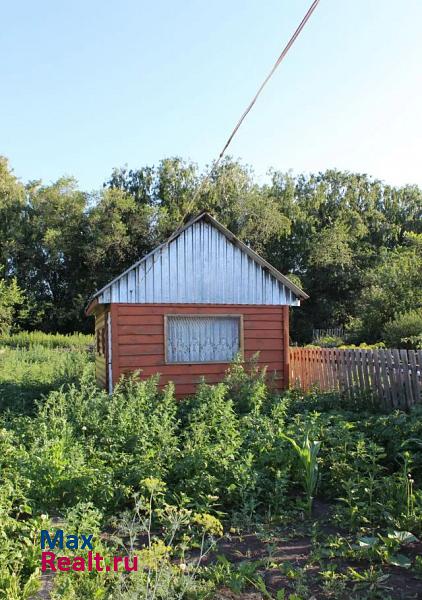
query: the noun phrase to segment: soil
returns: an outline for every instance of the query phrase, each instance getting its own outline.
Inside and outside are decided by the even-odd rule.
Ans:
[[[220,540],[216,550],[205,557],[202,564],[210,564],[216,561],[218,555],[223,555],[232,563],[237,564],[243,561],[261,561],[272,564],[268,569],[264,565],[257,571],[264,581],[267,589],[274,597],[278,590],[285,590],[286,600],[294,590],[293,581],[286,576],[283,567],[288,565],[296,569],[308,565],[312,548],[311,539],[302,523],[298,522],[295,528],[278,529],[277,533],[269,531],[265,534],[247,533],[227,536]],[[422,578],[418,578],[410,571],[404,568],[382,565],[382,572],[389,576],[385,583],[385,593],[381,590],[378,596],[368,596],[367,589],[360,592],[351,587],[345,592],[344,599],[389,598],[396,600],[422,600]],[[306,576],[309,592],[302,600],[325,600],[331,598],[321,590],[319,574],[323,565],[313,562],[306,568]],[[319,531],[327,535],[339,533],[339,529],[330,524],[330,505],[315,500],[313,516],[318,520]],[[235,593],[226,587],[221,588],[215,596],[215,600],[267,600],[267,598],[252,586],[240,594]],[[361,571],[370,567],[367,561],[348,561],[337,559],[329,559],[330,564],[336,564],[339,572],[346,572],[349,566]],[[42,580],[43,588],[35,598],[45,600],[49,599],[52,582],[51,574],[43,574]],[[422,553],[422,542],[416,542],[406,546],[403,551],[411,560]],[[271,544],[271,558],[268,557]],[[195,551],[190,558],[195,559]],[[105,533],[106,538],[110,533]]]
[[[277,590],[285,590],[286,600],[294,590],[293,582],[283,573],[282,566],[288,564],[295,568],[305,567],[309,561],[312,545],[310,536],[299,534],[290,538],[292,531],[281,531],[279,536],[271,535],[272,554],[271,558],[272,568],[263,568],[258,571],[264,580],[268,591],[275,596]],[[382,565],[382,572],[389,576],[385,583],[385,594],[381,589],[378,599],[391,598],[395,600],[422,600],[422,580],[406,569],[398,567]],[[216,554],[222,554],[233,563],[245,561],[256,561],[268,559],[268,546],[261,537],[252,533],[233,537],[220,541]],[[318,520],[319,530],[328,536],[339,532],[339,528],[334,526],[330,520],[331,506],[315,499],[313,515]],[[321,589],[318,575],[321,567],[318,563],[310,566],[305,570],[310,593],[303,600],[324,600],[330,598]],[[240,594],[236,594],[224,587],[215,598],[219,600],[266,600],[264,595],[251,588]],[[365,561],[348,561],[330,559],[330,564],[336,564],[340,572],[346,572],[349,566],[361,571],[369,568],[370,564]],[[422,553],[422,541],[406,545],[404,552],[411,560]],[[351,587],[346,591],[345,600],[367,598],[367,589],[361,592],[355,591]],[[208,562],[215,560],[216,556],[212,555]],[[281,567],[276,569],[275,564]]]
[[[383,566],[382,571],[389,576],[385,583],[385,597],[382,592],[379,598],[388,597],[399,600],[413,600],[422,599],[422,579],[417,578],[413,573],[404,568]],[[219,544],[219,553],[223,554],[233,563],[249,560],[265,560],[268,556],[268,552],[262,542],[256,535],[249,534],[241,537],[234,537],[229,541],[225,541]],[[279,540],[271,540],[276,546],[271,562],[281,565],[288,562],[294,567],[304,567],[307,563],[311,549],[310,537],[305,536],[291,539],[287,541]],[[286,598],[294,591],[292,583],[283,573],[280,569],[274,568],[266,569],[259,569],[259,574],[263,577],[268,591],[275,595],[278,590],[285,589]],[[330,598],[322,593],[317,576],[320,568],[317,564],[306,570],[310,593],[304,600]],[[236,594],[226,588],[222,588],[216,598],[218,600],[265,600],[264,596],[250,588],[241,594]],[[336,563],[341,571],[345,572],[350,565],[360,571],[369,568],[369,563],[365,562],[330,560],[331,564]],[[410,557],[422,554],[422,543],[416,543],[406,547],[406,555]],[[350,589],[343,598],[367,598],[367,591],[355,592]]]

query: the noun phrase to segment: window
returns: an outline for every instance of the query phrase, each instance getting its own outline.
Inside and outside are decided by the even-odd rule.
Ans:
[[[206,315],[167,315],[166,320],[166,363],[198,363],[221,362],[231,362],[242,349],[241,335],[242,323],[241,316],[226,315],[222,316]]]

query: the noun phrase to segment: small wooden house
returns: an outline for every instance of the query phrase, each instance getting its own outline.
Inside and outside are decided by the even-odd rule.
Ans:
[[[161,385],[173,380],[178,396],[192,394],[202,376],[210,383],[216,383],[222,379],[231,361],[239,354],[247,360],[259,351],[258,364],[267,366],[279,390],[287,387],[289,376],[289,306],[299,306],[300,300],[308,297],[305,293],[242,242],[208,213],[202,213],[173,234],[168,240],[93,295],[86,314],[95,314],[96,354],[96,375],[98,384],[110,391],[122,375],[139,369],[144,378],[161,373]]]

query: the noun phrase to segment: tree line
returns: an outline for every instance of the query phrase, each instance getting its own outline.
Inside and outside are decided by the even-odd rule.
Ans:
[[[46,186],[39,180],[23,183],[16,177],[5,158],[0,158],[0,328],[3,332],[18,328],[63,332],[92,330],[92,320],[84,318],[84,309],[91,294],[167,238],[176,227],[201,210],[207,210],[284,274],[288,275],[310,295],[310,299],[292,312],[292,338],[299,343],[311,341],[313,328],[345,326],[349,341],[373,343],[383,340],[390,344],[414,347],[421,343],[422,329],[422,190],[414,185],[395,187],[362,174],[328,170],[322,173],[296,176],[271,169],[266,183],[258,183],[249,166],[227,158],[207,181],[195,163],[178,158],[163,159],[157,166],[115,169],[99,191],[91,193],[80,190],[75,179],[66,177]]]

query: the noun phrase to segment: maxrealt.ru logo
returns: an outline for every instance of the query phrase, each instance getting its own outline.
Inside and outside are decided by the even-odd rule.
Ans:
[[[67,534],[65,535],[63,530],[59,529],[52,536],[48,530],[41,530],[41,548],[43,551],[41,555],[41,570],[44,572],[48,570],[55,571],[115,571],[124,570],[129,572],[138,570],[138,557],[134,556],[131,560],[129,556],[112,556],[107,559],[97,552],[93,553],[93,534],[87,535]],[[51,550],[69,550],[73,551],[82,550],[88,551],[86,555],[61,556]],[[44,551],[48,547],[51,551]]]

